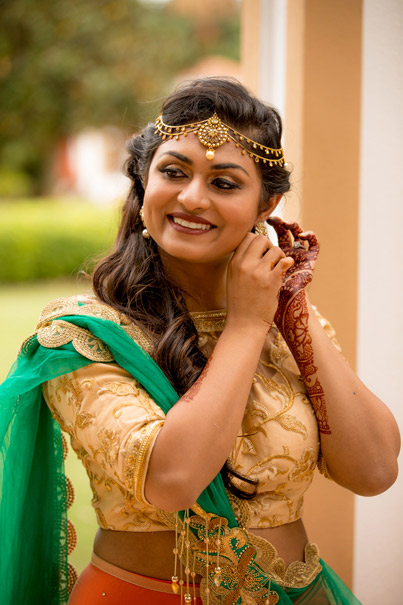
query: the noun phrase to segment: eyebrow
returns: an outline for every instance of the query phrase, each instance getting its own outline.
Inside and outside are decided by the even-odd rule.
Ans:
[[[243,167],[237,164],[231,163],[222,163],[218,164],[214,164],[211,166],[212,170],[216,170],[237,169],[243,171],[249,177],[249,173]],[[193,161],[189,158],[177,152],[173,151],[167,151],[160,155],[170,155],[178,159],[186,164],[190,166],[193,165]]]

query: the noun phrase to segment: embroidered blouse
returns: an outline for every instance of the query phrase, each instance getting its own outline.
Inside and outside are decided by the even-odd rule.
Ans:
[[[63,430],[70,434],[72,447],[83,463],[89,477],[93,496],[92,502],[101,528],[128,531],[163,531],[169,528],[162,522],[161,511],[146,501],[144,487],[151,451],[164,422],[164,414],[138,382],[126,371],[108,358],[109,363],[99,363],[100,358],[95,357],[95,363],[44,383],[43,394],[50,409]],[[259,360],[239,434],[229,457],[234,468],[244,475],[259,481],[257,493],[253,499],[240,501],[230,495],[235,515],[242,518],[242,525],[247,528],[279,526],[300,519],[302,512],[304,494],[312,481],[315,468],[320,458],[320,444],[315,416],[295,361],[277,328],[273,326],[268,335]],[[73,308],[94,307],[98,315],[105,316],[121,324],[143,348],[147,347],[146,339],[139,339],[137,330],[120,314],[90,297],[74,297],[65,301],[56,301],[44,309],[38,328],[38,341],[46,342],[48,319],[68,314]],[[191,314],[199,335],[199,346],[208,357],[211,353],[225,325],[225,311]],[[334,332],[329,323],[318,314],[319,319],[330,337],[334,340]],[[80,353],[86,354],[82,342]],[[323,471],[324,461],[318,467]]]

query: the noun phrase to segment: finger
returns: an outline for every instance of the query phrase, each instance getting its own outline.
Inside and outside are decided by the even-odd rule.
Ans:
[[[318,239],[315,233],[311,231],[307,231],[299,234],[298,238],[301,240],[304,240],[308,242],[310,252],[311,251],[319,251],[320,247],[320,244]]]
[[[235,251],[234,258],[235,256],[239,257],[243,256],[246,252],[248,248],[253,240],[255,236],[255,234],[248,232],[238,246]]]
[[[264,270],[273,270],[274,268],[281,259],[285,258],[285,255],[281,248],[277,246],[273,246],[261,259],[261,265]]]
[[[274,247],[273,243],[266,237],[262,235],[257,235],[255,234],[253,239],[250,244],[246,252],[248,255],[252,256],[257,259],[261,259],[265,255]]]
[[[250,255],[258,259],[262,257],[273,245],[271,241],[266,237],[262,235],[258,235],[253,233],[248,233],[237,248],[236,253],[237,258],[243,258]]]
[[[273,273],[279,272],[281,275],[283,279],[284,277],[288,271],[294,264],[294,260],[291,256],[286,256],[278,261],[278,262],[273,269]]]
[[[279,246],[283,249],[288,248],[292,246],[292,240],[290,231],[286,223],[278,217],[268,217],[267,221],[275,230],[277,234]]]

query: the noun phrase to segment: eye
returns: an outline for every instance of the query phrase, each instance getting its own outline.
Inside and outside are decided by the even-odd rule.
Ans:
[[[216,177],[212,182],[213,185],[217,188],[223,190],[227,190],[238,189],[240,188],[238,184],[226,178],[220,177]]]
[[[175,179],[184,177],[185,175],[183,171],[177,167],[169,166],[165,167],[158,168],[158,170],[166,176],[166,178],[173,180]]]

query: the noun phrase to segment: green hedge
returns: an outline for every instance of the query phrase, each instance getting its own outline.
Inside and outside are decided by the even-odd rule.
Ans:
[[[78,200],[41,199],[0,202],[0,283],[13,282],[72,276],[82,269],[90,269],[97,257],[109,249],[113,242],[116,234],[119,213],[116,207],[100,207]]]

